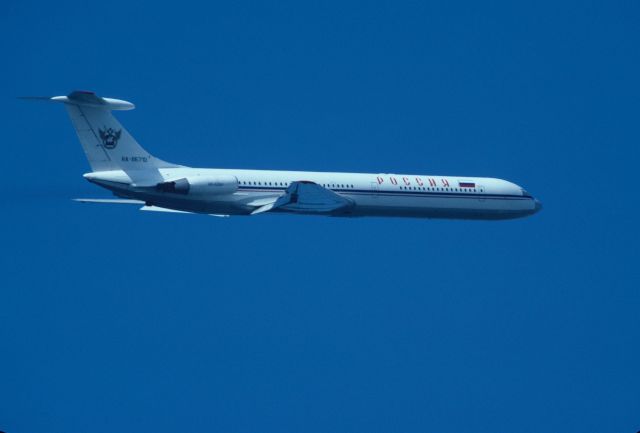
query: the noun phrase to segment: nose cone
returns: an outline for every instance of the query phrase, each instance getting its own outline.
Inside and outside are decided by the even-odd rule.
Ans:
[[[536,213],[540,211],[543,207],[542,203],[537,199],[534,199],[534,212]]]

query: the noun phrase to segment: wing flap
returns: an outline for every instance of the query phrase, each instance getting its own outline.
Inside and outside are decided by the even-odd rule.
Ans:
[[[279,196],[273,196],[269,197],[264,197],[256,199],[253,200],[245,203],[246,205],[260,207],[268,204],[272,204],[276,202],[278,200]]]
[[[193,213],[191,212],[178,210],[166,208],[155,206],[150,206],[146,205],[142,207],[139,209],[142,211],[163,212],[170,213],[179,213],[186,214]]]
[[[275,201],[268,203],[257,208],[251,212],[251,215],[254,215],[262,213],[269,211],[274,208],[275,204]]]

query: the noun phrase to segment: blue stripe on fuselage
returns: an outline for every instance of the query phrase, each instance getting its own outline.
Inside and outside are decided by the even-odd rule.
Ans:
[[[387,196],[408,196],[427,197],[458,198],[487,199],[529,200],[533,198],[529,196],[523,196],[500,194],[474,193],[437,192],[429,191],[408,190],[392,191],[377,191],[357,189],[337,189],[325,188],[336,193],[349,194]],[[240,186],[237,191],[272,192],[284,192],[288,187],[277,187],[267,188],[260,186]]]

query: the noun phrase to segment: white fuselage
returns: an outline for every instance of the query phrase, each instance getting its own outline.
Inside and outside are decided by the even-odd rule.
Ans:
[[[193,190],[185,194],[171,193],[144,186],[136,186],[125,172],[120,170],[86,173],[85,178],[112,191],[118,196],[145,201],[149,205],[178,210],[212,214],[247,215],[261,203],[283,195],[291,182],[302,181],[313,182],[351,200],[353,204],[349,211],[331,215],[338,216],[386,216],[432,218],[495,219],[507,219],[528,216],[538,211],[541,207],[540,202],[516,184],[501,179],[454,176],[378,174],[224,169],[203,169],[181,167],[159,169],[162,178],[168,182],[180,179],[214,179],[199,190]]]
[[[102,97],[87,91],[74,91],[65,96],[39,97],[34,99],[64,104],[93,172],[84,175],[88,180],[112,191],[119,199],[83,200],[102,202],[144,204],[143,210],[195,212],[218,215],[258,215],[265,212],[283,212],[350,217],[363,216],[385,216],[431,218],[504,219],[523,217],[537,212],[541,207],[539,202],[522,188],[510,182],[498,179],[456,176],[412,175],[254,170],[216,169],[202,169],[181,166],[155,157],[141,146],[112,114],[113,110],[131,110],[135,106],[128,101]]]

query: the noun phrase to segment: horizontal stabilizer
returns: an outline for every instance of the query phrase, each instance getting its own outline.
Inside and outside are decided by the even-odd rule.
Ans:
[[[84,91],[74,91],[66,96],[27,96],[19,97],[19,99],[48,101],[53,102],[59,102],[67,104],[97,108],[108,110],[130,110],[135,108],[134,104],[130,102],[118,99],[101,97],[92,92]]]

